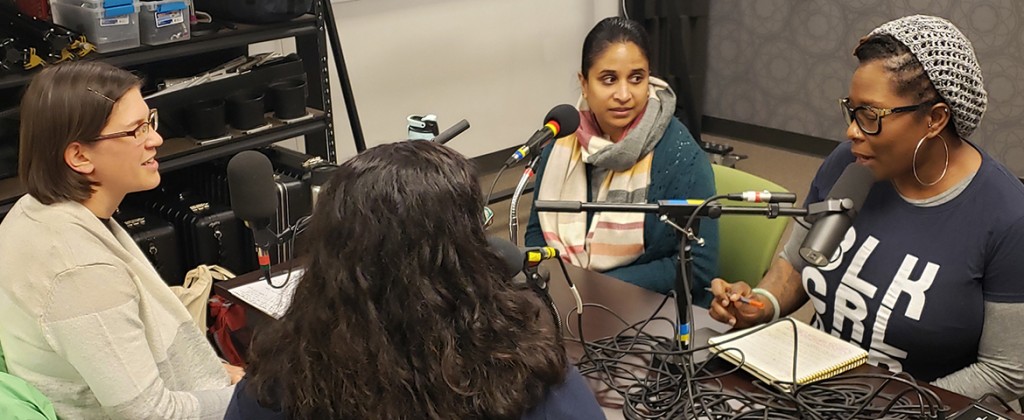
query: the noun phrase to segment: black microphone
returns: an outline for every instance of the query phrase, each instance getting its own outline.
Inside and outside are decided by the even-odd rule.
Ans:
[[[547,115],[544,120],[544,127],[533,134],[522,147],[521,147],[505,162],[505,166],[510,166],[521,160],[531,153],[538,153],[545,143],[553,139],[561,138],[573,133],[578,129],[580,122],[578,110],[573,106],[566,104],[562,104],[553,108]]]
[[[458,135],[470,128],[470,125],[466,119],[461,120],[451,127],[442,132],[433,138],[432,141],[443,145]]]
[[[521,273],[527,284],[536,290],[546,290],[550,277],[550,273],[546,268],[538,266],[541,261],[558,257],[558,252],[552,247],[542,247],[520,248],[510,241],[498,237],[488,236],[487,241],[492,251],[504,261],[505,270],[504,275],[515,282],[519,282],[517,278]]]
[[[502,238],[490,236],[486,238],[489,246],[505,263],[507,269],[506,274],[511,277],[516,275],[528,268],[537,266],[543,261],[558,258],[560,253],[554,248],[549,246],[541,247],[534,247],[520,248],[510,241]]]
[[[867,167],[852,162],[844,170],[828,194],[825,201],[836,200],[840,202],[840,207],[830,209],[814,221],[799,250],[801,257],[811,265],[822,267],[828,265],[857,214],[860,210],[871,188],[875,181],[872,173]]]
[[[525,266],[525,256],[523,251],[510,241],[502,238],[492,236],[488,236],[487,241],[492,251],[504,261],[506,270],[504,274],[509,278],[513,277],[522,272]]]
[[[256,246],[260,265],[270,267],[268,248],[277,242],[276,234],[269,227],[277,212],[276,191],[272,165],[269,159],[261,153],[250,150],[241,152],[230,159],[227,168],[227,174],[231,204],[236,216],[244,222],[252,231]]]
[[[797,199],[796,194],[787,192],[771,192],[766,190],[764,191],[746,191],[739,193],[726,194],[726,198],[730,200],[751,202],[760,203],[795,203]]]

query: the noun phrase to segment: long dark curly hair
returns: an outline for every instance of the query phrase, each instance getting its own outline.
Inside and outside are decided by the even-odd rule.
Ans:
[[[295,419],[435,419],[476,418],[515,419],[540,402],[549,387],[564,380],[567,358],[552,321],[536,298],[519,290],[503,274],[503,262],[487,247],[482,220],[484,202],[471,163],[449,148],[426,141],[405,141],[374,147],[340,165],[320,194],[307,235],[307,268],[296,288],[293,303],[281,320],[258,332],[251,349],[247,388],[264,406],[279,407]]]

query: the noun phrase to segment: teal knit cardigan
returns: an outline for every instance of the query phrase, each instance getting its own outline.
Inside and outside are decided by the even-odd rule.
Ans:
[[[654,150],[651,165],[651,181],[647,194],[648,202],[666,199],[704,199],[715,195],[714,176],[707,156],[680,121],[673,118]],[[638,259],[629,265],[609,270],[605,274],[659,293],[667,293],[674,288],[678,262],[679,238],[674,229],[659,220],[656,214],[649,214],[645,217],[644,230],[645,251]],[[706,241],[703,247],[692,244],[694,280],[691,289],[695,304],[706,307],[710,304],[711,296],[705,289],[717,273],[718,239],[717,220],[705,219],[700,222],[699,235]],[[546,246],[535,207],[537,188],[534,195],[534,208],[531,212],[525,235],[525,246]],[[553,142],[543,149],[535,180],[538,187],[543,181],[544,171],[553,146]],[[587,201],[593,201],[589,165],[588,175]],[[591,221],[594,214],[588,212],[587,226]]]

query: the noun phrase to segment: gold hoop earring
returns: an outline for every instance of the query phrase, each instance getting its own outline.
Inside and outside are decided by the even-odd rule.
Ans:
[[[935,185],[941,181],[947,173],[949,162],[949,153],[948,146],[941,134],[936,136],[941,140],[944,147],[945,155],[945,161],[944,168],[939,178],[929,184],[922,181],[917,172],[916,166],[917,168],[916,162],[919,150],[924,140],[928,137],[923,137],[917,144],[913,155],[912,168],[915,179],[922,185],[927,187]]]

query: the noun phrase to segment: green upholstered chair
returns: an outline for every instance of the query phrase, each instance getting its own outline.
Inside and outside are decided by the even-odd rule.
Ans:
[[[46,397],[30,384],[19,378],[8,373],[2,348],[0,346],[0,418],[7,420],[58,420],[52,404]]]
[[[764,217],[744,215],[723,215],[719,220],[719,254],[718,263],[719,277],[731,282],[743,281],[755,287],[767,271],[775,257],[775,251],[788,222],[788,217],[769,219]],[[719,194],[734,193],[751,190],[781,192],[789,191],[775,183],[745,172],[721,165],[712,165],[716,184],[716,189]],[[722,204],[733,206],[759,205],[763,204],[727,201]]]

